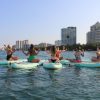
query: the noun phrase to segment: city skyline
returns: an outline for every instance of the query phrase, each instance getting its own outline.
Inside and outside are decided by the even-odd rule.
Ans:
[[[100,21],[100,5],[99,7],[100,1],[98,0],[83,0],[85,1],[77,0],[73,1],[73,0],[36,0],[0,0],[0,42],[0,46],[2,46],[4,44],[15,44],[15,41],[20,40],[29,40],[32,42],[30,43],[38,44],[42,42],[44,42],[54,44],[55,41],[57,40],[61,40],[61,30],[62,28],[66,28],[70,26],[75,27],[77,27],[77,43],[85,44],[86,42],[86,33],[90,30],[90,26],[94,24],[98,21]]]

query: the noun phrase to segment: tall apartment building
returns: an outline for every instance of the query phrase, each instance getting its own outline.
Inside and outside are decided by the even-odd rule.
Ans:
[[[100,23],[98,22],[90,27],[90,30],[87,34],[87,44],[89,44],[100,43]]]
[[[16,40],[16,49],[19,49],[17,50],[23,49],[27,50],[27,49],[29,46],[29,41],[28,40],[24,40],[22,41],[18,40],[17,42]]]
[[[71,45],[76,44],[76,27],[69,27],[65,28],[62,28],[61,31],[61,37],[62,45]]]
[[[24,40],[23,43],[23,49],[27,50],[29,47],[29,41],[28,40]]]
[[[17,42],[16,40],[16,49],[21,49],[22,47],[21,43],[22,45],[22,41],[18,40]]]

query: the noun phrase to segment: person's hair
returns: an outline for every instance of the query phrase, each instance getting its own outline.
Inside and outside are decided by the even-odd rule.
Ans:
[[[78,47],[77,49],[76,47],[75,51],[79,51]]]
[[[100,47],[97,48],[100,49]]]
[[[6,47],[9,49],[11,49],[11,46],[9,45]]]
[[[51,50],[49,51],[51,51],[51,55],[53,55],[54,56],[56,52],[56,47],[55,46],[51,46]]]
[[[33,49],[34,47],[34,45],[32,43],[30,46],[30,49]]]

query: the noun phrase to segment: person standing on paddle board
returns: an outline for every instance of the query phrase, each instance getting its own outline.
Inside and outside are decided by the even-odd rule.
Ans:
[[[32,62],[36,63],[40,61],[40,60],[36,58],[36,56],[38,53],[38,52],[35,48],[33,44],[31,44],[29,50],[28,48],[28,52],[26,54],[23,50],[23,52],[25,55],[29,55],[28,60],[28,62]]]

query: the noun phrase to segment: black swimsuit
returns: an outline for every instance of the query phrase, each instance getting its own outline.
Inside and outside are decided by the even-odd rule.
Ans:
[[[56,62],[56,59],[51,59],[51,62],[54,63]]]
[[[7,58],[5,59],[9,60],[10,60],[10,59],[12,56],[12,54],[7,55]]]

